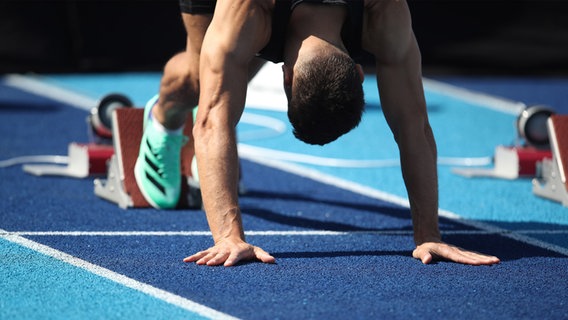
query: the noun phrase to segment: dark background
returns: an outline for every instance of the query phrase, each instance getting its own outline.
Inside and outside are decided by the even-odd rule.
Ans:
[[[0,0],[0,73],[22,73],[31,72],[44,73],[144,71],[159,71],[170,56],[184,47],[185,37],[176,0],[76,0],[58,1]],[[481,74],[544,75],[568,75],[568,1],[463,1],[409,0],[414,22],[414,29],[421,47],[425,74],[448,74],[471,75]]]

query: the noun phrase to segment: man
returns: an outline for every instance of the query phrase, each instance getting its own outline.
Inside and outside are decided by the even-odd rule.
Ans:
[[[137,181],[143,192],[156,207],[165,208],[174,206],[179,196],[179,149],[184,142],[180,132],[193,106],[198,102],[199,106],[193,132],[200,184],[207,219],[213,236],[214,246],[183,259],[198,264],[231,266],[241,261],[255,259],[271,264],[276,260],[261,248],[248,244],[245,240],[238,200],[238,158],[235,128],[244,108],[248,80],[259,52],[274,61],[283,60],[284,86],[289,102],[288,114],[296,137],[308,143],[326,144],[358,125],[363,107],[361,83],[363,79],[363,70],[350,59],[360,48],[374,55],[382,108],[399,148],[403,175],[410,202],[416,248],[412,255],[426,264],[436,259],[445,259],[465,264],[486,265],[498,263],[499,259],[452,246],[442,242],[438,226],[438,197],[435,141],[428,120],[421,76],[420,53],[411,26],[411,19],[407,3],[403,0],[374,0],[356,1],[334,0],[217,0],[212,17],[213,2],[182,0],[183,19],[188,33],[187,51],[172,58],[166,65],[158,101],[150,101],[146,109],[149,114],[136,170]]]

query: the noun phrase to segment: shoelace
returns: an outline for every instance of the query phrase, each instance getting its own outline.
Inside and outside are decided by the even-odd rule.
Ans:
[[[163,136],[154,146],[154,151],[155,149],[157,159],[160,160],[159,169],[158,171],[164,179],[168,179],[169,176],[173,176],[179,173],[180,163],[180,155],[179,151],[184,144],[189,140],[186,136],[180,135],[173,135],[171,136]],[[176,156],[168,156],[173,154]]]

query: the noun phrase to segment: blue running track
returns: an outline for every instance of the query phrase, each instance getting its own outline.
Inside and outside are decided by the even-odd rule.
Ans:
[[[278,262],[272,266],[251,261],[232,268],[199,266],[181,262],[184,257],[212,245],[204,212],[197,210],[122,209],[93,195],[93,177],[82,179],[29,175],[19,165],[6,161],[34,155],[66,155],[68,143],[89,141],[86,116],[99,97],[110,92],[124,92],[139,106],[157,90],[159,74],[5,76],[0,83],[0,279],[0,319],[362,319],[564,319],[568,318],[568,209],[557,203],[532,195],[530,180],[469,179],[453,174],[451,169],[472,162],[479,166],[490,167],[495,146],[515,143],[514,121],[521,103],[547,103],[568,114],[566,90],[568,80],[532,79],[481,79],[449,78],[426,81],[429,114],[438,143],[440,159],[440,224],[446,242],[501,257],[501,264],[489,267],[470,267],[446,262],[424,265],[412,258],[412,228],[395,147],[382,115],[373,78],[365,79],[367,109],[363,123],[351,133],[326,147],[306,146],[294,140],[279,102],[283,98],[277,88],[265,85],[267,78],[278,84],[282,83],[269,69],[252,84],[243,123],[238,126],[245,193],[240,199],[248,241],[274,254]]]

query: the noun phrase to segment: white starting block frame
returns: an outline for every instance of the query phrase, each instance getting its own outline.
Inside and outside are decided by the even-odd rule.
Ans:
[[[28,173],[38,176],[62,176],[76,178],[86,178],[90,176],[104,175],[106,172],[106,164],[108,160],[114,153],[112,146],[90,143],[86,144],[73,142],[68,145],[68,161],[67,165],[45,164],[28,164],[23,166],[23,170]]]
[[[567,157],[568,153],[568,115],[553,115],[547,120],[547,124],[552,152],[552,159],[544,159],[539,166],[539,173],[537,178],[533,179],[533,193],[538,196],[562,203],[563,206],[568,207],[568,195],[566,173],[566,165],[568,161]]]
[[[106,200],[117,204],[120,208],[125,209],[135,206],[130,196],[125,192],[122,184],[124,180],[124,176],[120,174],[121,170],[119,168],[119,162],[116,155],[113,155],[110,159],[108,165],[107,179],[94,179],[94,194]]]
[[[537,167],[539,162],[551,157],[551,152],[547,150],[540,150],[533,147],[517,147],[497,146],[495,150],[494,161],[494,167],[490,168],[452,168],[453,173],[469,178],[480,177],[485,177],[511,180],[520,178],[535,177],[537,173]]]

